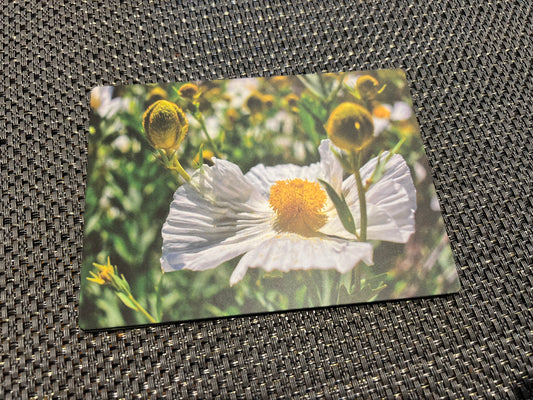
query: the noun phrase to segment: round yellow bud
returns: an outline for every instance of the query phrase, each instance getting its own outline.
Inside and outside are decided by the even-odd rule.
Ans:
[[[285,96],[284,100],[288,107],[293,108],[297,107],[298,105],[299,98],[296,94],[292,93]]]
[[[256,114],[262,112],[264,103],[263,102],[263,95],[259,92],[255,91],[250,95],[246,101],[246,105],[248,109],[249,109],[251,114]]]
[[[146,137],[152,146],[157,149],[170,150],[174,150],[178,148],[188,131],[188,121],[183,111],[174,103],[164,100],[159,100],[150,106],[143,115],[143,125]]]
[[[364,75],[359,78],[356,83],[356,88],[360,93],[362,98],[366,100],[373,100],[376,96],[379,90],[379,82],[373,77],[369,75]]]
[[[195,84],[189,83],[187,83],[183,85],[178,89],[178,93],[181,97],[189,99],[193,99],[198,93],[199,89],[198,88]]]
[[[336,146],[347,151],[358,151],[369,144],[373,140],[374,128],[372,117],[366,108],[354,103],[345,102],[336,107],[331,113],[325,127],[328,136]]]
[[[268,110],[268,108],[272,108],[274,104],[274,96],[270,95],[263,95],[262,100],[264,105]]]

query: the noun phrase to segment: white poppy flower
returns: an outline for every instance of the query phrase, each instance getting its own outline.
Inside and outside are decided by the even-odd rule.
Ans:
[[[279,270],[335,269],[341,273],[348,272],[362,260],[370,266],[373,262],[373,248],[370,243],[357,241],[356,237],[345,230],[333,205],[317,179],[326,180],[338,193],[342,190],[358,227],[359,207],[356,185],[353,176],[343,181],[343,169],[330,149],[330,140],[323,140],[319,148],[321,161],[305,167],[290,164],[267,167],[260,163],[244,175],[238,166],[228,161],[215,159],[213,167],[205,167],[194,174],[191,183],[181,186],[176,192],[166,221],[162,229],[163,245],[161,264],[164,271],[187,269],[199,271],[214,268],[231,259],[243,255],[230,278],[230,284],[234,285],[242,279],[249,268],[261,268],[266,271]],[[368,215],[367,239],[405,243],[414,231],[414,213],[416,206],[415,190],[408,167],[401,156],[393,155],[387,163],[385,172],[378,182],[370,186],[366,194]],[[363,181],[369,180],[378,160],[373,159],[360,169]],[[386,153],[381,156],[384,161]]]

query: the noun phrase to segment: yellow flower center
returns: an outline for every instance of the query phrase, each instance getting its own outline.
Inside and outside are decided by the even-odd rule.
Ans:
[[[327,200],[327,195],[318,182],[311,182],[297,178],[290,180],[277,180],[271,188],[269,202],[271,208],[275,211],[277,216],[275,225],[276,229],[281,231],[297,233],[304,236],[313,236],[326,222],[327,216],[322,212]]]

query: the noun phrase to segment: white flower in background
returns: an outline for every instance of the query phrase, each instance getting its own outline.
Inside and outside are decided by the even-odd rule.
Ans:
[[[241,78],[239,79],[232,79],[227,81],[226,86],[226,93],[229,97],[231,99],[230,104],[231,108],[239,109],[244,107],[246,101],[251,94],[258,89],[259,85],[259,79],[253,78]]]
[[[413,111],[410,105],[402,101],[398,101],[391,105],[387,104],[380,104],[372,110],[372,114],[374,126],[374,135],[377,136],[389,127],[393,121],[404,121],[409,119],[412,115]]]
[[[279,270],[335,269],[341,273],[349,271],[362,260],[370,266],[373,262],[373,248],[370,243],[357,241],[355,236],[345,230],[332,203],[317,180],[324,179],[336,190],[344,194],[358,227],[359,223],[359,207],[356,185],[353,176],[343,181],[343,169],[331,151],[329,140],[324,140],[319,147],[321,162],[302,167],[290,164],[269,167],[259,164],[243,175],[238,166],[228,161],[213,159],[214,167],[205,167],[194,174],[191,183],[181,186],[176,192],[166,221],[162,229],[163,245],[161,264],[164,272],[185,269],[200,271],[217,267],[224,262],[243,255],[230,278],[230,284],[234,285],[242,279],[249,268],[261,268],[266,271]],[[367,192],[368,228],[367,239],[405,243],[414,231],[414,212],[416,208],[415,190],[408,167],[401,156],[393,155],[387,163],[385,172],[379,181],[371,185]],[[363,181],[369,180],[378,161],[373,158],[361,170]],[[381,156],[385,160],[386,153]]]
[[[114,87],[110,86],[103,86],[92,89],[91,94],[90,104],[93,109],[102,117],[108,118],[113,116],[119,111],[124,110],[128,110],[129,106],[129,101],[126,99],[120,97],[112,98]]]

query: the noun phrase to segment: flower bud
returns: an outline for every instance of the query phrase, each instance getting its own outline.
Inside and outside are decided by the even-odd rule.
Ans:
[[[379,84],[377,80],[373,77],[369,75],[364,75],[359,78],[356,83],[356,88],[359,92],[362,98],[366,100],[374,100],[379,90]]]
[[[338,147],[347,151],[359,151],[366,146],[373,140],[374,128],[372,117],[367,109],[357,104],[346,102],[341,104],[332,111],[325,127],[329,138]]]
[[[294,108],[298,106],[299,97],[296,94],[292,93],[285,96],[284,100],[288,107],[290,108]]]
[[[192,99],[197,95],[199,91],[198,87],[194,84],[190,83],[187,83],[183,85],[178,89],[178,94],[182,97],[188,99]]]
[[[178,148],[181,142],[187,134],[189,125],[184,112],[174,103],[164,100],[159,100],[150,106],[146,111],[143,117],[143,125],[146,137],[152,146],[157,149],[170,150],[174,150]]]
[[[274,103],[274,96],[270,95],[263,95],[262,100],[265,108],[268,109],[273,107]]]
[[[257,114],[263,111],[263,95],[259,92],[256,91],[251,94],[246,101],[246,105],[252,115]]]

